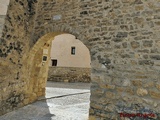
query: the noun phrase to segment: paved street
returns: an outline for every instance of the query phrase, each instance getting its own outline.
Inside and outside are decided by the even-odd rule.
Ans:
[[[90,84],[86,83],[58,83],[48,82],[47,85],[46,90],[46,94],[45,98],[40,98],[40,100],[32,104],[26,106],[17,110],[4,115],[0,117],[0,120],[87,120],[88,116],[89,105],[90,89],[89,91]]]

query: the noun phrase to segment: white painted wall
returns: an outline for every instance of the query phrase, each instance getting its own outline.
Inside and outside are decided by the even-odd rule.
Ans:
[[[82,42],[74,38],[76,37],[70,34],[62,34],[64,35],[59,35],[55,37],[55,38],[52,42],[51,55],[51,59],[57,59],[58,63],[57,61],[57,66],[70,67],[79,67],[90,68],[90,63],[91,63],[89,50],[88,49]],[[71,55],[71,47],[75,47],[76,49],[76,53],[75,55]],[[51,62],[50,65],[51,67]]]
[[[9,2],[11,0],[0,0],[0,15],[6,15],[6,13],[8,8]]]
[[[1,39],[3,27],[5,22],[5,17],[7,12],[8,6],[10,0],[0,0],[0,37]]]

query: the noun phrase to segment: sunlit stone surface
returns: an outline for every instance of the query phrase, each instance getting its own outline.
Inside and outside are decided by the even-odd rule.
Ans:
[[[77,83],[72,83],[68,84],[64,83],[53,83],[49,82],[46,88],[46,98],[48,99],[40,98],[42,99],[32,104],[26,106],[15,111],[9,113],[0,117],[0,120],[86,120],[88,119],[89,101],[90,92],[89,88],[89,84]]]

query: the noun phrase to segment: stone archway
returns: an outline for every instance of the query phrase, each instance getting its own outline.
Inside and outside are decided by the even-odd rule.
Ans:
[[[23,95],[26,95],[23,103],[27,104],[37,99],[37,95],[43,95],[43,89],[36,90],[36,86],[39,81],[35,81],[35,78],[41,77],[41,67],[35,67],[39,65],[42,58],[35,58],[43,53],[44,42],[40,42],[52,36],[47,33],[54,31],[64,31],[72,33],[82,40],[90,46],[92,61],[92,76],[91,99],[90,115],[96,116],[99,119],[120,119],[119,112],[124,113],[123,109],[131,108],[128,113],[138,106],[143,106],[138,109],[142,114],[145,110],[145,106],[159,115],[160,105],[159,101],[160,97],[160,78],[159,76],[160,72],[159,65],[160,67],[159,30],[160,24],[158,15],[159,7],[159,1],[155,0],[143,0],[128,0],[102,1],[98,2],[93,0],[91,1],[84,0],[80,2],[79,0],[72,1],[65,1],[63,0],[55,2],[42,0],[38,2],[32,0],[24,1],[12,0],[8,8],[8,17],[5,22],[5,26],[3,30],[4,35],[0,41],[1,48],[0,53],[1,60],[0,65],[2,66],[0,70],[2,71],[0,75],[1,79],[1,105],[0,114],[3,114],[13,109],[25,105],[21,102],[23,99]],[[34,46],[32,50],[26,55],[31,46]],[[34,59],[38,61],[38,63],[32,62]],[[22,82],[26,81],[28,86]],[[39,38],[39,41],[34,45],[34,44]],[[23,89],[25,89],[26,94],[24,94]],[[46,35],[41,38],[44,33]],[[11,59],[15,57],[17,59]],[[59,16],[57,20],[57,15]]]
[[[54,38],[57,35],[62,34],[64,33],[59,33],[53,32],[55,33],[49,33],[41,37],[32,48],[28,54],[28,55],[23,58],[24,59],[24,65],[25,65],[23,70],[26,75],[25,74],[24,78],[27,84],[26,90],[26,94],[28,97],[25,104],[31,103],[32,102],[36,100],[39,96],[43,96],[45,93],[45,85],[47,80],[48,64],[49,61],[48,60],[43,63],[42,64],[43,49],[46,49],[44,50],[49,51],[50,49],[50,43]],[[48,53],[49,54],[45,54],[45,56],[49,57],[50,54]]]
[[[51,43],[53,40],[55,36],[60,35],[65,33],[62,32],[52,32],[45,35],[38,39],[38,40],[34,46],[32,48],[28,54],[23,58],[24,60],[24,67],[23,71],[24,75],[23,79],[26,81],[27,86],[25,90],[27,98],[25,100],[25,104],[27,104],[37,100],[40,96],[44,96],[45,95],[45,91],[46,83],[48,75],[48,69],[49,69],[48,65],[50,60],[48,59],[50,56]],[[47,57],[47,60],[45,61],[43,61],[43,56]]]

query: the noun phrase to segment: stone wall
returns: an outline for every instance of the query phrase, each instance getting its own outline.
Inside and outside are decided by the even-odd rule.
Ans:
[[[0,94],[0,115],[4,114],[5,113],[16,109],[17,108],[21,107],[29,103],[29,94],[27,94],[28,85],[27,84],[28,79],[24,79],[23,76],[25,77],[26,75],[24,67],[24,61],[31,47],[30,44],[31,31],[32,31],[34,21],[35,17],[35,9],[36,3],[32,1],[32,7],[29,7],[30,3],[25,0],[24,1],[18,0],[11,0],[8,9],[2,33],[2,37],[0,39]]]
[[[153,113],[155,116],[147,116],[157,120],[160,119],[160,38],[160,18],[159,14],[160,10],[160,0],[73,0],[41,0],[37,2],[34,0],[23,1],[19,0],[11,0],[7,17],[2,36],[0,50],[0,88],[1,92],[0,97],[0,114],[3,114],[9,111],[34,101],[39,96],[43,95],[46,77],[47,65],[41,66],[41,58],[43,54],[43,48],[45,44],[44,40],[48,41],[56,35],[55,32],[63,33],[63,32],[72,34],[86,45],[90,49],[92,70],[91,77],[92,83],[91,87],[90,110],[90,119],[120,119],[122,113],[137,114]],[[25,59],[28,53],[33,53],[28,56],[34,59]],[[32,47],[34,52],[29,52]],[[40,69],[45,67],[44,71]],[[34,62],[38,59],[38,63]],[[139,119],[143,119],[141,116]]]
[[[69,67],[49,67],[48,77],[48,81],[61,82],[90,82],[91,80],[91,69],[89,68],[85,68]]]
[[[159,1],[153,0],[95,0],[67,1],[61,0],[63,1],[54,1],[50,2],[44,1],[39,2],[38,7],[38,11],[42,11],[37,16],[33,40],[36,40],[43,34],[54,31],[61,31],[70,32],[83,42],[90,50],[92,63],[92,77],[90,114],[93,118],[112,119],[120,118],[120,113],[128,112],[131,115],[133,110],[136,113],[143,113],[148,109],[158,115],[160,110],[159,93],[160,92],[158,87],[160,76],[159,77],[160,69],[160,54],[159,42],[160,37],[159,32],[160,24],[159,11],[160,13],[159,5]],[[128,111],[124,110],[128,109]]]

